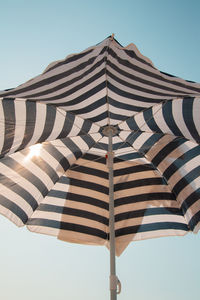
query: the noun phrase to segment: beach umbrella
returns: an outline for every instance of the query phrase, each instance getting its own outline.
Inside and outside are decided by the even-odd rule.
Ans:
[[[1,128],[0,143],[1,156],[0,163],[0,212],[18,226],[27,226],[30,231],[52,235],[64,241],[76,243],[107,246],[110,251],[110,280],[111,300],[115,299],[120,287],[115,268],[115,255],[120,255],[131,241],[163,236],[184,235],[189,231],[198,232],[200,221],[200,120],[200,84],[181,79],[157,70],[149,59],[143,56],[133,43],[124,48],[112,36],[95,46],[91,47],[80,53],[71,55],[64,59],[50,64],[42,74],[15,88],[0,92],[0,124]]]

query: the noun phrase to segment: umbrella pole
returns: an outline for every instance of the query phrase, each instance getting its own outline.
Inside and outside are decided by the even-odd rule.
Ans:
[[[112,141],[113,131],[111,127],[108,133],[109,144],[108,147],[108,158],[109,178],[109,222],[110,242],[110,299],[112,300],[116,300],[117,298],[117,293],[118,279],[116,275],[115,254],[115,237],[114,216],[114,195],[113,174],[113,156],[114,158],[113,152]]]

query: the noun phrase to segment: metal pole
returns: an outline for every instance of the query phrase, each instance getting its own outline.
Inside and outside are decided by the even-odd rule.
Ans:
[[[108,134],[109,143],[108,148],[108,158],[109,178],[109,222],[110,242],[110,299],[112,300],[116,300],[117,298],[117,284],[118,280],[116,276],[115,255],[115,238],[114,217],[114,200],[113,169],[113,153],[112,140],[113,132],[112,128],[110,128]]]

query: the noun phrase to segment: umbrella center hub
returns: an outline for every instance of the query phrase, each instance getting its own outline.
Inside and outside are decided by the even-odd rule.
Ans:
[[[106,126],[102,129],[102,133],[106,136],[109,136],[111,134],[113,136],[117,135],[119,132],[119,128],[115,126],[109,125],[107,126]]]

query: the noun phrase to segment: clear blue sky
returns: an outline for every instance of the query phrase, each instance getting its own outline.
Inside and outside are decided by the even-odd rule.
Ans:
[[[189,80],[200,82],[200,17],[200,0],[120,0],[83,1],[51,0],[7,0],[0,2],[0,35],[1,39],[0,48],[0,89],[4,89],[14,87],[35,76],[42,72],[50,62],[63,58],[71,53],[78,52],[101,41],[114,32],[117,40],[124,46],[132,42],[136,44],[140,51],[151,59],[156,67],[163,71],[176,75]],[[98,300],[109,299],[109,252],[105,247],[82,246],[65,243],[50,237],[32,233],[25,228],[20,229],[0,215],[0,298],[6,300],[77,300],[81,299],[92,300]],[[122,284],[122,292],[118,299],[125,300],[178,300],[199,299],[200,289],[199,278],[200,262],[199,258],[200,248],[200,235],[190,234],[184,237],[161,238],[132,243],[117,261],[117,272]]]

